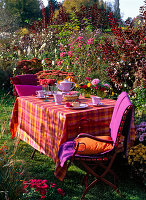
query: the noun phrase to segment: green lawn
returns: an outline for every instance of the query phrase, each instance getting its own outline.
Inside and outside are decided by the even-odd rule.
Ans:
[[[64,197],[60,197],[59,199],[70,200],[79,200],[85,187],[81,183],[83,176],[84,172],[78,168],[74,166],[70,167],[64,182],[60,182],[54,175],[54,171],[55,165],[52,160],[48,157],[44,155],[37,152],[36,153],[33,160],[30,158],[33,148],[27,144],[25,142],[21,141],[18,146],[15,156],[12,157],[21,163],[22,162],[24,173],[23,180],[28,180],[33,178],[38,179],[46,179],[50,182],[56,183],[58,187],[61,187],[64,191],[66,195]],[[146,199],[145,190],[144,192],[144,187],[141,182],[138,178],[132,176],[131,171],[126,162],[119,156],[116,161],[114,166],[117,171],[119,178],[118,187],[123,195],[123,197],[118,196],[116,192],[114,191],[108,186],[100,182],[92,189],[88,193],[85,199],[92,200],[108,200],[106,199],[115,200],[141,200]],[[0,146],[5,143],[7,150],[10,155],[13,153],[15,140],[12,140],[9,129],[9,123],[14,101],[14,97],[9,94],[7,95],[1,92],[0,99],[0,123],[1,135]],[[55,199],[55,197],[51,199]]]

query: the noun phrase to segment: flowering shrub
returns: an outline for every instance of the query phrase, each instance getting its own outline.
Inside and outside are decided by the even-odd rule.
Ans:
[[[146,184],[145,170],[146,168],[146,145],[145,147],[146,141],[146,122],[141,122],[140,124],[135,127],[136,128],[135,133],[136,140],[135,141],[135,146],[131,147],[128,152],[128,164],[132,166],[135,173],[142,178],[143,183]]]
[[[143,183],[146,184],[145,170],[146,168],[146,146],[141,143],[137,145],[133,147],[132,146],[128,152],[128,162],[130,166],[131,164],[133,171],[134,169],[135,174],[141,178]]]
[[[52,85],[57,81],[54,79],[40,79],[39,81],[40,85]]]
[[[135,131],[136,143],[142,142],[140,143],[143,143],[145,146],[146,142],[146,122],[142,122],[138,125],[136,125],[136,128],[135,126],[136,129]]]
[[[66,45],[62,44],[60,44],[60,48],[58,54],[59,54],[57,63],[58,69],[68,71],[72,71],[76,77],[78,83],[82,82],[86,76],[91,76],[91,74],[95,76],[98,74],[102,77],[104,77],[105,72],[103,69],[99,51],[99,46],[98,48],[101,39],[100,38],[100,31],[91,32],[89,33],[85,31],[83,32],[77,33],[71,36]]]
[[[53,184],[51,181],[49,185],[47,180],[37,179],[33,179],[28,181],[23,181],[24,187],[23,197],[26,199],[33,200],[50,199],[61,199],[62,196],[62,199],[65,195],[64,191],[61,188],[57,188],[57,186],[54,182]]]
[[[42,79],[55,79],[56,81],[65,79],[66,78],[69,76],[69,77],[73,77],[73,72],[68,72],[57,70],[45,70],[43,71],[38,71],[40,72],[36,73],[37,77],[39,80]]]
[[[21,74],[34,74],[42,70],[43,70],[42,63],[41,65],[41,60],[36,58],[33,58],[29,60],[22,60],[17,63],[16,70],[14,72],[16,75]]]
[[[141,84],[133,89],[134,90],[129,91],[130,96],[131,98],[132,104],[133,104],[135,108],[135,112],[136,122],[138,124],[142,117],[143,118],[144,118],[145,112],[145,108],[146,104],[145,104],[146,88],[144,85],[144,81],[142,80],[141,80]]]
[[[142,78],[145,79],[145,67],[144,63],[145,57],[145,49],[144,45],[145,39],[144,27],[142,26],[135,28],[134,28],[131,23],[129,26],[127,25],[126,29],[123,30],[119,27],[111,13],[110,12],[109,17],[109,18],[112,30],[114,37],[112,38],[108,38],[108,36],[102,45],[101,43],[100,49],[101,47],[102,58],[106,60],[109,66],[106,68],[107,74],[109,78],[110,83],[116,92],[119,93],[124,90],[128,92],[130,90],[136,86],[134,84],[136,80],[138,85]]]

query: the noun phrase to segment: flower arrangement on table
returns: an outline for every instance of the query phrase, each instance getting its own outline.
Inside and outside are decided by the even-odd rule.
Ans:
[[[56,184],[51,182],[49,185],[47,180],[38,179],[33,179],[28,181],[25,181],[23,182],[24,186],[23,197],[26,199],[32,200],[49,199],[62,199],[65,195],[64,191],[60,188],[59,187],[58,189]]]
[[[100,81],[99,79],[93,79],[92,81],[90,77],[85,77],[85,81],[83,82],[79,85],[79,89],[82,95],[84,92],[85,96],[85,97],[90,97],[91,94],[102,97],[105,97],[106,95],[105,91],[108,91],[110,87],[109,84],[105,83],[105,84]],[[86,95],[87,93],[87,96]]]
[[[40,79],[39,81],[40,85],[54,85],[56,81],[55,79]]]
[[[52,87],[54,88],[52,88],[54,92],[55,88],[54,90],[55,86],[55,84],[56,80],[54,79],[40,79],[39,82],[41,86],[42,84],[42,89],[46,91],[49,91],[50,90],[50,86]]]
[[[105,83],[103,83],[98,79],[93,79],[91,83],[92,84],[92,88],[93,94],[94,94],[101,97],[105,97],[106,96],[106,92],[108,92],[110,88],[109,84]]]

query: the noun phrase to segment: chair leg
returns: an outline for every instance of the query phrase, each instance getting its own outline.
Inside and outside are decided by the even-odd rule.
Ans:
[[[96,180],[91,183],[86,189],[84,193],[83,192],[84,196],[85,196],[85,195],[94,184],[95,186],[95,183],[99,180],[103,181],[105,183],[110,186],[120,195],[122,194],[120,192],[117,188],[117,186],[106,179],[104,177],[106,173],[104,173],[101,175],[96,174],[85,162],[81,161],[82,165],[86,168],[84,169],[87,169],[89,173],[93,175],[95,178],[96,176]]]
[[[95,180],[87,187],[86,188],[83,194],[82,195],[81,200],[83,200],[88,191],[100,180],[97,179]]]
[[[31,155],[31,158],[32,160],[36,151],[36,149],[34,149]]]

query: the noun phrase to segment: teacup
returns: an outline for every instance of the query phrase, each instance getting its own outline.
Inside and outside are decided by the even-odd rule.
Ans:
[[[36,94],[38,98],[43,98],[44,96],[44,91],[43,90],[40,90],[36,91]]]
[[[61,104],[63,97],[62,93],[55,93],[57,94],[53,94],[55,101],[55,105],[61,105]]]
[[[102,98],[97,96],[93,96],[92,99],[92,104],[94,105],[98,105],[100,102]]]

